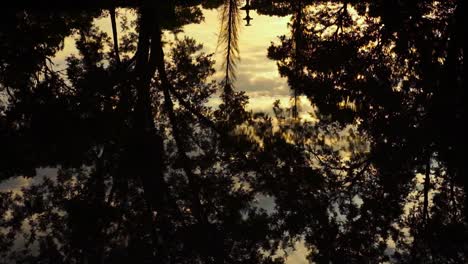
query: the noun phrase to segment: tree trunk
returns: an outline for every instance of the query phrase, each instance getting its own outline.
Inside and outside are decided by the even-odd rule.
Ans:
[[[116,19],[115,7],[114,7],[110,9],[110,15],[112,27],[113,38],[113,42],[114,48],[115,58],[118,64],[119,67],[121,63],[120,55],[119,55],[118,36],[117,30]]]

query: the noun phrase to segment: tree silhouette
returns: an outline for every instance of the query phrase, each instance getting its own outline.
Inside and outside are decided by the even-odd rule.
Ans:
[[[234,92],[235,66],[239,56],[238,35],[240,2],[236,1],[123,1],[84,2],[73,6],[66,2],[49,1],[56,10],[45,10],[28,1],[20,1],[4,12],[0,26],[0,92],[9,98],[0,113],[0,176],[2,180],[23,176],[32,183],[19,190],[0,192],[0,263],[281,263],[285,260],[277,252],[293,247],[296,241],[304,241],[310,263],[465,263],[467,253],[467,178],[464,174],[465,67],[464,48],[466,5],[461,1],[315,1],[250,1],[260,15],[291,16],[290,35],[282,37],[268,49],[268,56],[276,61],[281,75],[286,78],[296,100],[302,94],[314,105],[314,120],[300,119],[297,103],[288,109],[275,102],[272,116],[246,111],[248,99],[238,86]],[[223,82],[210,81],[215,72],[212,54],[204,54],[202,46],[189,37],[169,41],[165,33],[181,31],[183,25],[200,22],[204,17],[199,5],[208,8],[218,8],[222,11],[219,47],[224,51]],[[68,57],[62,70],[51,59],[63,48],[66,37],[74,37],[77,53]],[[108,19],[112,27],[110,36],[92,22],[99,18]],[[221,89],[223,99],[219,107],[211,108],[205,103]],[[119,16],[120,8],[132,8],[136,19]],[[49,177],[37,177],[38,168],[52,168]],[[274,201],[268,211],[259,201],[267,196]]]
[[[444,262],[464,262],[464,246],[456,240],[445,240],[447,248],[456,249],[456,254],[445,254],[436,238],[429,236],[433,229],[449,231],[457,226],[459,234],[467,235],[460,217],[442,220],[445,224],[435,227],[427,223],[432,221],[431,211],[437,215],[437,207],[429,209],[430,192],[440,192],[452,185],[456,188],[465,187],[459,171],[463,171],[464,165],[453,163],[462,157],[454,145],[463,141],[462,137],[444,130],[461,131],[452,127],[462,122],[448,119],[463,116],[463,108],[458,102],[462,95],[462,46],[455,36],[464,34],[459,28],[462,22],[460,12],[464,7],[461,2],[451,1],[438,5],[430,1],[418,3],[384,1],[371,3],[346,1],[321,4],[310,4],[304,17],[307,29],[295,31],[294,22],[297,18],[293,16],[291,37],[281,36],[279,45],[273,45],[269,51],[269,56],[277,61],[280,73],[287,78],[290,85],[308,97],[318,108],[324,122],[336,120],[345,126],[349,124],[357,126],[359,130],[371,143],[369,156],[370,166],[385,192],[395,202],[382,203],[396,211],[383,228],[391,231],[398,215],[407,218],[403,208],[414,190],[412,186],[414,177],[418,171],[424,175],[421,211],[411,217],[409,225],[414,239],[408,256],[399,259],[403,262],[439,261]],[[301,34],[304,49],[301,61],[294,60],[295,53],[294,44],[297,39],[297,31]],[[437,201],[451,204],[449,211],[460,212],[459,202]],[[438,164],[438,175],[433,173],[432,163]],[[448,194],[434,195],[433,203]],[[273,7],[284,8],[279,0]],[[270,6],[267,12],[279,14]],[[431,183],[437,176],[442,183]],[[452,194],[450,199],[457,201],[461,200]],[[369,253],[361,253],[366,259],[370,259]],[[387,214],[375,212],[373,217]],[[338,259],[345,259],[334,252]],[[364,199],[364,206],[370,203]],[[373,219],[370,223],[376,223],[377,219]],[[452,142],[447,145],[449,137]],[[347,245],[346,250],[353,248]]]
[[[266,242],[265,214],[249,207],[254,194],[245,190],[235,188],[236,173],[227,168],[217,172],[212,169],[214,163],[228,164],[219,148],[220,142],[212,127],[197,127],[198,118],[202,117],[211,125],[209,109],[202,105],[215,90],[217,84],[207,82],[207,78],[214,73],[211,57],[200,52],[202,47],[189,38],[176,43],[171,48],[170,61],[165,60],[162,41],[162,17],[171,30],[177,22],[169,22],[167,17],[174,17],[158,10],[170,10],[170,6],[156,6],[148,4],[138,9],[138,34],[135,57],[116,59],[117,44],[111,44],[107,35],[91,25],[79,28],[76,45],[80,54],[68,58],[66,77],[51,71],[30,86],[29,92],[22,94],[21,87],[6,112],[3,139],[7,139],[10,133],[19,139],[11,145],[23,159],[19,141],[27,141],[25,145],[33,144],[31,171],[40,166],[60,166],[57,180],[45,180],[42,184],[24,189],[21,195],[10,193],[2,194],[4,210],[13,214],[2,221],[2,227],[12,235],[2,235],[2,252],[4,259],[27,263],[38,262],[136,262],[191,263],[198,261],[209,263],[224,261],[233,263],[258,262],[271,263],[270,258],[259,253],[259,244]],[[19,174],[16,167],[23,168],[22,161],[6,164],[12,169],[4,174],[10,176]],[[23,234],[28,238],[23,248],[17,249],[13,241]],[[204,155],[197,157],[197,163],[190,158],[188,153],[200,150],[199,144],[203,144]],[[175,108],[171,97],[180,101],[187,109]],[[104,45],[114,46],[114,50],[104,52]],[[256,232],[242,232],[244,228]],[[193,135],[187,139],[180,135]]]

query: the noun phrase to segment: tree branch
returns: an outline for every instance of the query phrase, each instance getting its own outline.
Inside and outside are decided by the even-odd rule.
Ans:
[[[111,21],[112,27],[113,39],[115,58],[116,60],[120,67],[121,62],[120,55],[119,55],[118,36],[117,31],[116,18],[115,7],[114,7],[109,10],[110,14]]]

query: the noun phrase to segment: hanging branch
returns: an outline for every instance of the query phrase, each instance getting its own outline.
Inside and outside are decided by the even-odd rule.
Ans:
[[[223,50],[225,59],[222,65],[225,71],[225,75],[223,80],[224,86],[224,94],[233,92],[233,84],[236,78],[235,70],[237,63],[240,59],[239,55],[238,38],[239,24],[240,26],[239,0],[225,0],[222,10],[221,17],[221,23],[219,36],[218,41],[218,49],[220,46]]]
[[[121,63],[121,61],[119,53],[118,38],[116,20],[116,16],[115,7],[112,7],[110,10],[110,15],[112,27],[113,39],[114,48],[115,58],[119,66]]]

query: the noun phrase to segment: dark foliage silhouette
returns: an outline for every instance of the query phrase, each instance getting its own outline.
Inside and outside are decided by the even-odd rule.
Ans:
[[[80,4],[45,0],[52,8],[46,9],[30,1],[11,3],[0,20],[0,104],[0,177],[1,181],[20,179],[28,183],[23,188],[0,192],[0,263],[285,263],[278,252],[291,249],[298,240],[308,249],[308,260],[314,263],[466,263],[468,250],[468,184],[464,154],[466,85],[465,76],[466,5],[462,0],[438,1],[318,1],[250,0],[247,6],[259,15],[290,16],[289,33],[271,44],[267,56],[277,62],[278,70],[292,90],[293,103],[284,107],[278,100],[272,107],[273,115],[247,111],[248,97],[235,82],[241,47],[238,42],[243,1],[232,0],[200,1],[84,1]],[[203,22],[202,8],[218,9],[220,13],[219,51],[223,52],[221,81],[212,80],[216,70],[213,55],[203,52],[203,46],[190,37],[167,37],[183,31],[183,25]],[[74,39],[75,52],[67,57],[63,65],[55,65],[54,58],[64,47],[66,39]],[[302,119],[299,101],[304,95],[314,107],[314,120]],[[95,23],[101,19],[109,20],[111,31],[106,32]],[[218,96],[222,100],[218,107],[207,107],[208,99]],[[258,201],[265,198],[275,201],[269,210]],[[40,176],[41,169],[49,172],[47,177]],[[127,18],[121,10],[131,12]]]

